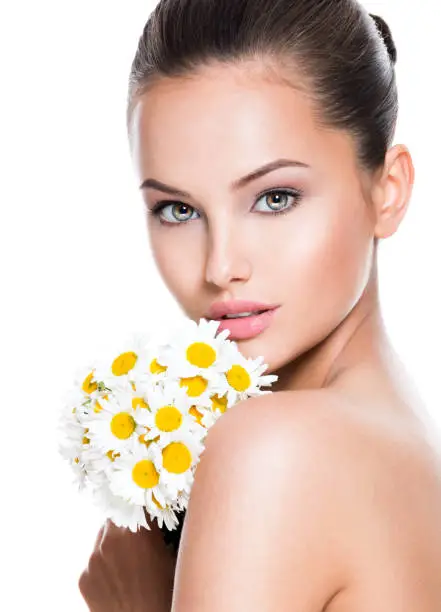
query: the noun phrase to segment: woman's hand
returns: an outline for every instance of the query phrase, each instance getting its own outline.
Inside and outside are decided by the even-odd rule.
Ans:
[[[171,607],[176,556],[173,551],[165,545],[161,531],[156,521],[149,521],[150,531],[143,528],[135,533],[126,528],[117,527],[108,519],[100,530],[87,569],[80,575],[79,588],[91,612],[170,612]]]

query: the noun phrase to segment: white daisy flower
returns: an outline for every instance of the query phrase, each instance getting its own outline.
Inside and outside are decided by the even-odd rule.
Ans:
[[[149,409],[148,402],[148,397],[151,390],[155,388],[156,384],[151,380],[142,380],[136,384],[127,377],[125,376],[119,380],[118,385],[114,386],[114,389],[111,394],[103,391],[96,398],[94,393],[100,393],[97,391],[93,393],[92,392],[89,404],[88,413],[93,416],[91,410],[96,413],[100,412],[103,408],[99,401],[101,399],[108,399],[109,394],[118,399],[121,395],[126,396],[126,401],[131,403],[133,409],[140,408],[144,408]]]
[[[94,367],[90,365],[86,367],[77,369],[75,376],[75,382],[73,387],[65,394],[64,403],[64,414],[75,413],[80,422],[84,414],[87,415],[91,404],[93,406],[97,399],[105,394],[101,387],[94,378]]]
[[[151,356],[151,349],[149,345],[149,336],[144,333],[132,333],[125,341],[121,342],[114,355],[109,359],[100,360],[95,367],[95,372],[94,376],[96,380],[104,382],[106,386],[113,390],[114,387],[118,386],[122,378],[130,378],[129,373],[134,370],[138,371],[139,365],[137,365],[140,360],[143,364],[148,363]]]
[[[159,387],[155,389],[151,389],[148,398],[149,410],[137,409],[135,416],[137,422],[145,427],[147,431],[144,435],[144,441],[155,439],[159,436],[164,439],[170,433],[191,431],[200,436],[203,435],[203,427],[199,425],[191,413],[190,415],[191,401],[186,392],[175,380],[163,388]]]
[[[113,469],[109,476],[109,486],[112,493],[121,497],[130,503],[146,507],[148,511],[154,513],[159,509],[158,505],[165,507],[170,501],[169,493],[161,476],[162,468],[162,458],[160,450],[154,443],[147,448],[140,445],[134,453],[128,454],[115,459]]]
[[[80,392],[83,397],[88,395],[97,389],[97,382],[95,378],[95,370],[96,364],[90,363],[84,367],[77,369],[74,376],[74,387],[71,393]]]
[[[95,377],[95,366],[89,365],[84,368],[78,368],[76,372],[74,386],[68,392],[65,397],[65,401],[66,407],[70,406],[73,411],[74,407],[80,419],[83,414],[87,414],[92,403],[92,407],[100,397],[106,396],[106,392],[109,391],[103,384],[98,382]]]
[[[204,445],[200,439],[190,432],[173,432],[161,437],[157,443],[162,455],[162,463],[163,469],[161,474],[171,495],[172,499],[176,499],[180,490],[189,494],[194,478],[194,470],[200,459],[200,456],[204,449]]]
[[[137,443],[139,434],[143,433],[145,429],[138,425],[135,419],[135,411],[132,406],[132,394],[120,391],[114,391],[114,395],[110,395],[107,400],[100,399],[100,404],[103,408],[98,413],[94,412],[89,414],[87,421],[89,431],[88,434],[94,445],[106,452],[110,450],[117,452],[131,451],[135,448]]]
[[[217,379],[219,371],[225,371],[227,364],[225,352],[225,341],[230,330],[225,330],[216,336],[220,322],[201,318],[198,325],[194,320],[188,319],[183,326],[169,341],[160,353],[161,361],[168,369],[169,375],[173,377],[186,378],[200,377],[207,381]]]
[[[207,407],[211,407],[211,396],[218,390],[221,373],[210,373],[209,377],[198,375],[190,377],[182,377],[178,379],[180,386],[185,389],[186,393],[191,400],[196,403]]]
[[[255,359],[247,358],[242,355],[235,344],[231,343],[229,346],[229,369],[219,378],[219,383],[218,396],[227,396],[227,406],[229,407],[249,397],[265,394],[271,391],[262,391],[259,387],[270,385],[278,379],[277,375],[262,375],[268,366],[263,363],[263,357],[259,357]]]

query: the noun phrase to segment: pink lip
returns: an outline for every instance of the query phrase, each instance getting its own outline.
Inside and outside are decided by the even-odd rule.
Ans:
[[[217,302],[213,303],[206,318],[218,320],[222,318],[223,316],[236,314],[244,312],[253,312],[262,310],[272,310],[278,308],[278,305],[268,304],[246,300],[232,300],[228,301]]]
[[[234,319],[222,319],[218,328],[217,333],[220,333],[225,330],[231,331],[227,339],[232,340],[241,340],[250,339],[260,334],[269,327],[273,319],[276,309],[272,309],[257,315]]]

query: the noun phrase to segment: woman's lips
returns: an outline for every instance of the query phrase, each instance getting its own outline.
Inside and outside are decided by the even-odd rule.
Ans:
[[[236,299],[228,300],[213,302],[204,318],[219,320],[226,315],[234,315],[244,313],[256,313],[277,308],[279,304],[259,302],[250,300]]]
[[[227,329],[231,331],[228,337],[229,340],[242,340],[252,338],[260,334],[269,327],[278,308],[273,308],[262,313],[245,317],[230,319],[220,319],[220,324],[218,328],[218,334]]]

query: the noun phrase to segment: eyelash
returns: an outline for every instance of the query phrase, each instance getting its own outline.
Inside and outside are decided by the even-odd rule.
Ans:
[[[257,198],[256,203],[265,196],[276,194],[288,195],[294,197],[294,203],[279,211],[270,211],[267,213],[259,213],[261,214],[280,215],[288,213],[294,208],[299,205],[303,195],[303,191],[299,189],[295,190],[287,189],[273,189],[263,193]],[[155,205],[152,209],[147,209],[147,213],[152,215],[154,217],[159,217],[159,222],[163,225],[184,225],[193,219],[190,219],[183,221],[176,220],[176,222],[165,221],[160,218],[160,214],[164,208],[177,204],[183,204],[196,212],[195,208],[182,202],[171,200],[162,200]]]

